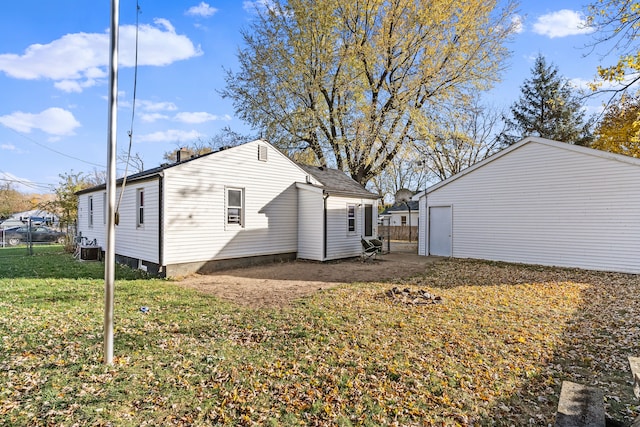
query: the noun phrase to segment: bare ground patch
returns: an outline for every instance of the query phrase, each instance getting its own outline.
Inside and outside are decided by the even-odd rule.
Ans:
[[[379,257],[374,261],[363,262],[358,259],[343,260],[324,263],[300,260],[291,262],[271,264],[222,271],[205,275],[197,274],[185,277],[177,283],[182,286],[198,290],[238,304],[253,307],[279,307],[289,305],[293,301],[318,291],[349,283],[360,282],[380,282],[404,279],[423,274],[428,266],[436,261],[436,259],[405,253],[393,253]]]

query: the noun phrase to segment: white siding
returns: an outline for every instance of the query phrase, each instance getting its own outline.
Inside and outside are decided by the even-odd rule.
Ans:
[[[127,183],[125,189],[119,209],[120,222],[115,229],[115,254],[159,264],[159,177],[152,180]],[[106,233],[104,201],[104,190],[79,195],[78,218],[78,230],[82,235],[90,240],[96,239],[98,244],[104,251],[106,247]],[[137,227],[136,205],[136,197],[138,189],[144,189],[145,205],[145,217],[144,226]],[[94,210],[94,216],[93,227],[89,227],[88,202],[90,196],[93,196]],[[118,187],[116,191],[116,202],[120,199],[121,187]]]
[[[418,255],[428,255],[426,242],[427,242],[428,227],[422,224],[427,224],[426,219],[426,202],[427,198],[422,196],[419,200],[419,222],[418,245]]]
[[[375,218],[377,210],[377,201],[335,196],[330,196],[327,200],[327,226],[328,230],[327,241],[327,255],[325,260],[328,260],[359,256],[362,252],[361,239],[364,234],[364,220],[363,216],[364,204],[373,204],[374,217],[373,221],[373,237],[377,236],[377,224]],[[356,205],[356,230],[353,232],[348,232],[347,223],[347,205]]]
[[[320,261],[324,259],[324,213],[323,193],[320,189],[302,184],[298,184],[298,191],[298,258]]]
[[[80,195],[78,201],[78,233],[85,237],[90,241],[96,239],[97,243],[104,250],[106,243],[105,239],[106,231],[104,212],[104,197],[105,189],[87,194]],[[93,196],[93,226],[89,226],[89,197]]]
[[[446,183],[427,192],[427,206],[453,206],[453,256],[614,271],[640,273],[640,185],[640,165],[603,155],[592,150],[565,146],[561,143],[533,140]],[[422,226],[421,239],[425,239],[426,227]],[[430,224],[426,218],[420,225]]]
[[[250,143],[197,159],[165,170],[164,264],[172,264],[284,253],[297,251],[298,237],[297,192],[294,182],[305,182],[307,175],[269,144],[267,161],[258,161],[258,146],[261,142],[255,141]],[[244,188],[244,227],[226,225],[225,204],[225,187]]]
[[[409,218],[410,218],[411,226],[418,226],[419,218],[419,213],[412,210],[410,217],[408,213],[409,212],[389,212],[388,214],[390,218],[389,221],[389,225],[394,226],[402,226],[402,216],[406,217],[406,226],[409,226]]]
[[[152,180],[128,183],[125,190],[119,209],[119,223],[116,227],[116,241],[115,250],[116,254],[151,262],[159,264],[159,234],[160,230],[159,215],[160,178],[156,178]],[[137,226],[137,211],[136,198],[139,190],[144,190],[144,222],[143,226]],[[120,186],[116,193],[116,201],[120,196]]]

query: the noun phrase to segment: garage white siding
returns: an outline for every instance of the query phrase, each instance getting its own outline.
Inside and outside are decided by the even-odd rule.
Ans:
[[[436,206],[451,205],[453,214],[453,257],[474,258],[613,271],[640,273],[640,160],[539,138],[528,138],[506,150],[427,190],[425,207]],[[428,227],[421,227],[421,239],[427,239]],[[428,219],[420,224],[430,223]]]
[[[295,181],[305,182],[306,174],[270,145],[255,141],[179,165],[165,170],[164,265],[285,253],[297,251],[298,239],[297,191]],[[228,188],[240,189],[244,192],[243,225],[228,225],[226,219],[226,200]],[[258,159],[258,146],[266,147],[267,152],[266,161]]]
[[[418,225],[419,223],[418,242],[418,255],[428,255],[428,247],[427,243],[428,231],[428,227],[420,225],[426,224],[427,213],[426,210],[426,205],[427,197],[419,197],[419,218]]]

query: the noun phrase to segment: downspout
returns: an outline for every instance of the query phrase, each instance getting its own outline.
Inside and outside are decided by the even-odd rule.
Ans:
[[[327,209],[327,201],[329,194],[323,191],[323,261],[327,260],[327,249],[328,235],[327,224],[328,220]]]
[[[166,270],[164,266],[163,255],[163,239],[164,235],[163,210],[164,203],[163,202],[163,196],[164,174],[161,173],[159,180],[159,203],[158,216],[159,221],[158,242],[158,257],[159,269],[158,273],[160,273],[166,278]]]
[[[412,232],[411,225],[412,227],[411,218],[411,210],[409,202],[406,202],[406,205],[408,209],[409,216],[408,220],[409,228],[409,243],[411,243]]]

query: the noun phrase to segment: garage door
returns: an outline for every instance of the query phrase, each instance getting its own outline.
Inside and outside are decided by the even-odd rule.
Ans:
[[[429,207],[429,255],[446,256],[452,256],[452,210],[451,206],[443,206],[441,207]]]

